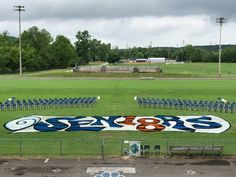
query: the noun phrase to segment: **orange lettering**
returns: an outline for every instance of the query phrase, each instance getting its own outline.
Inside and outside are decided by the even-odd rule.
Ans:
[[[138,122],[139,123],[140,123],[137,127],[138,130],[141,131],[150,132],[157,131],[161,131],[166,128],[164,127],[166,126],[164,126],[160,124],[157,123],[160,123],[160,120],[152,118],[141,118],[143,119],[139,119]]]

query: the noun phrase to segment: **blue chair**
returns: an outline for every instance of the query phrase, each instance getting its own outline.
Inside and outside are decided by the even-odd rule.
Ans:
[[[5,105],[2,103],[0,103],[0,110],[3,111],[5,110]]]
[[[236,104],[234,103],[232,103],[229,108],[230,112],[233,113],[235,112],[235,108]]]
[[[23,105],[23,109],[28,110],[29,108],[29,104],[26,102],[24,102]]]

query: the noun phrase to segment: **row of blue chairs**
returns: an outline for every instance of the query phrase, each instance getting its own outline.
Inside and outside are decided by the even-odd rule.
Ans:
[[[236,102],[227,102],[225,103],[218,100],[214,101],[202,100],[194,100],[178,99],[150,98],[144,98],[138,97],[137,96],[136,101],[139,106],[152,108],[169,109],[179,109],[184,110],[201,111],[207,111],[226,112],[235,112],[236,106]]]
[[[57,108],[76,107],[78,107],[83,106],[81,107],[87,106],[85,107],[93,106],[97,101],[97,97],[80,97],[76,98],[53,98],[45,99],[47,98],[31,99],[24,99],[22,100],[13,98],[9,100],[9,99],[4,102],[5,103],[0,103],[0,109],[1,111],[8,110],[18,110],[37,109]]]

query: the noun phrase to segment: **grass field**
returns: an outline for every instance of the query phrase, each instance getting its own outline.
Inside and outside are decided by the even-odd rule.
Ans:
[[[15,96],[20,99],[27,98],[44,98],[67,97],[94,96],[101,96],[101,99],[94,108],[80,107],[82,108],[72,108],[16,111],[0,112],[0,149],[1,155],[18,155],[20,150],[22,155],[80,155],[84,156],[99,155],[101,152],[102,140],[106,141],[104,145],[106,155],[119,155],[122,147],[122,140],[127,139],[132,139],[141,140],[146,143],[153,144],[161,144],[164,153],[167,144],[206,144],[225,145],[224,154],[236,155],[236,113],[201,112],[201,111],[194,112],[183,110],[153,109],[147,108],[139,108],[133,99],[134,96],[139,96],[159,98],[170,98],[215,100],[220,96],[230,101],[236,101],[236,80],[168,80],[99,80],[59,79],[46,78],[48,79],[28,78],[16,79],[12,79],[0,79],[0,102],[8,98],[8,97]],[[73,116],[82,115],[86,116],[95,115],[107,116],[110,115],[144,115],[148,116],[159,115],[205,115],[211,114],[222,118],[230,122],[231,128],[227,131],[221,134],[166,132],[147,133],[139,132],[71,132],[43,133],[19,133],[17,134],[9,133],[3,126],[6,122],[23,116],[38,115],[69,115]]]
[[[218,63],[196,63],[174,64],[131,64],[124,64],[120,63],[122,64],[117,64],[113,66],[155,66],[161,67],[163,71],[161,74],[157,73],[71,73],[72,69],[63,69],[44,71],[29,73],[24,73],[25,78],[26,77],[87,77],[110,78],[135,78],[142,77],[171,78],[217,78],[218,76]],[[221,74],[222,74],[222,78],[236,78],[236,63],[222,63],[221,65],[222,69]],[[3,77],[18,77],[18,75],[2,75],[4,76],[0,76],[0,78]]]

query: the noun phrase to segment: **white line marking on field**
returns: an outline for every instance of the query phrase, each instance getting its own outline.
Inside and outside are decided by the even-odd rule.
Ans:
[[[135,168],[131,167],[88,167],[87,169],[87,173],[92,174],[94,174],[100,172],[123,172],[125,174],[135,174],[136,172]]]

